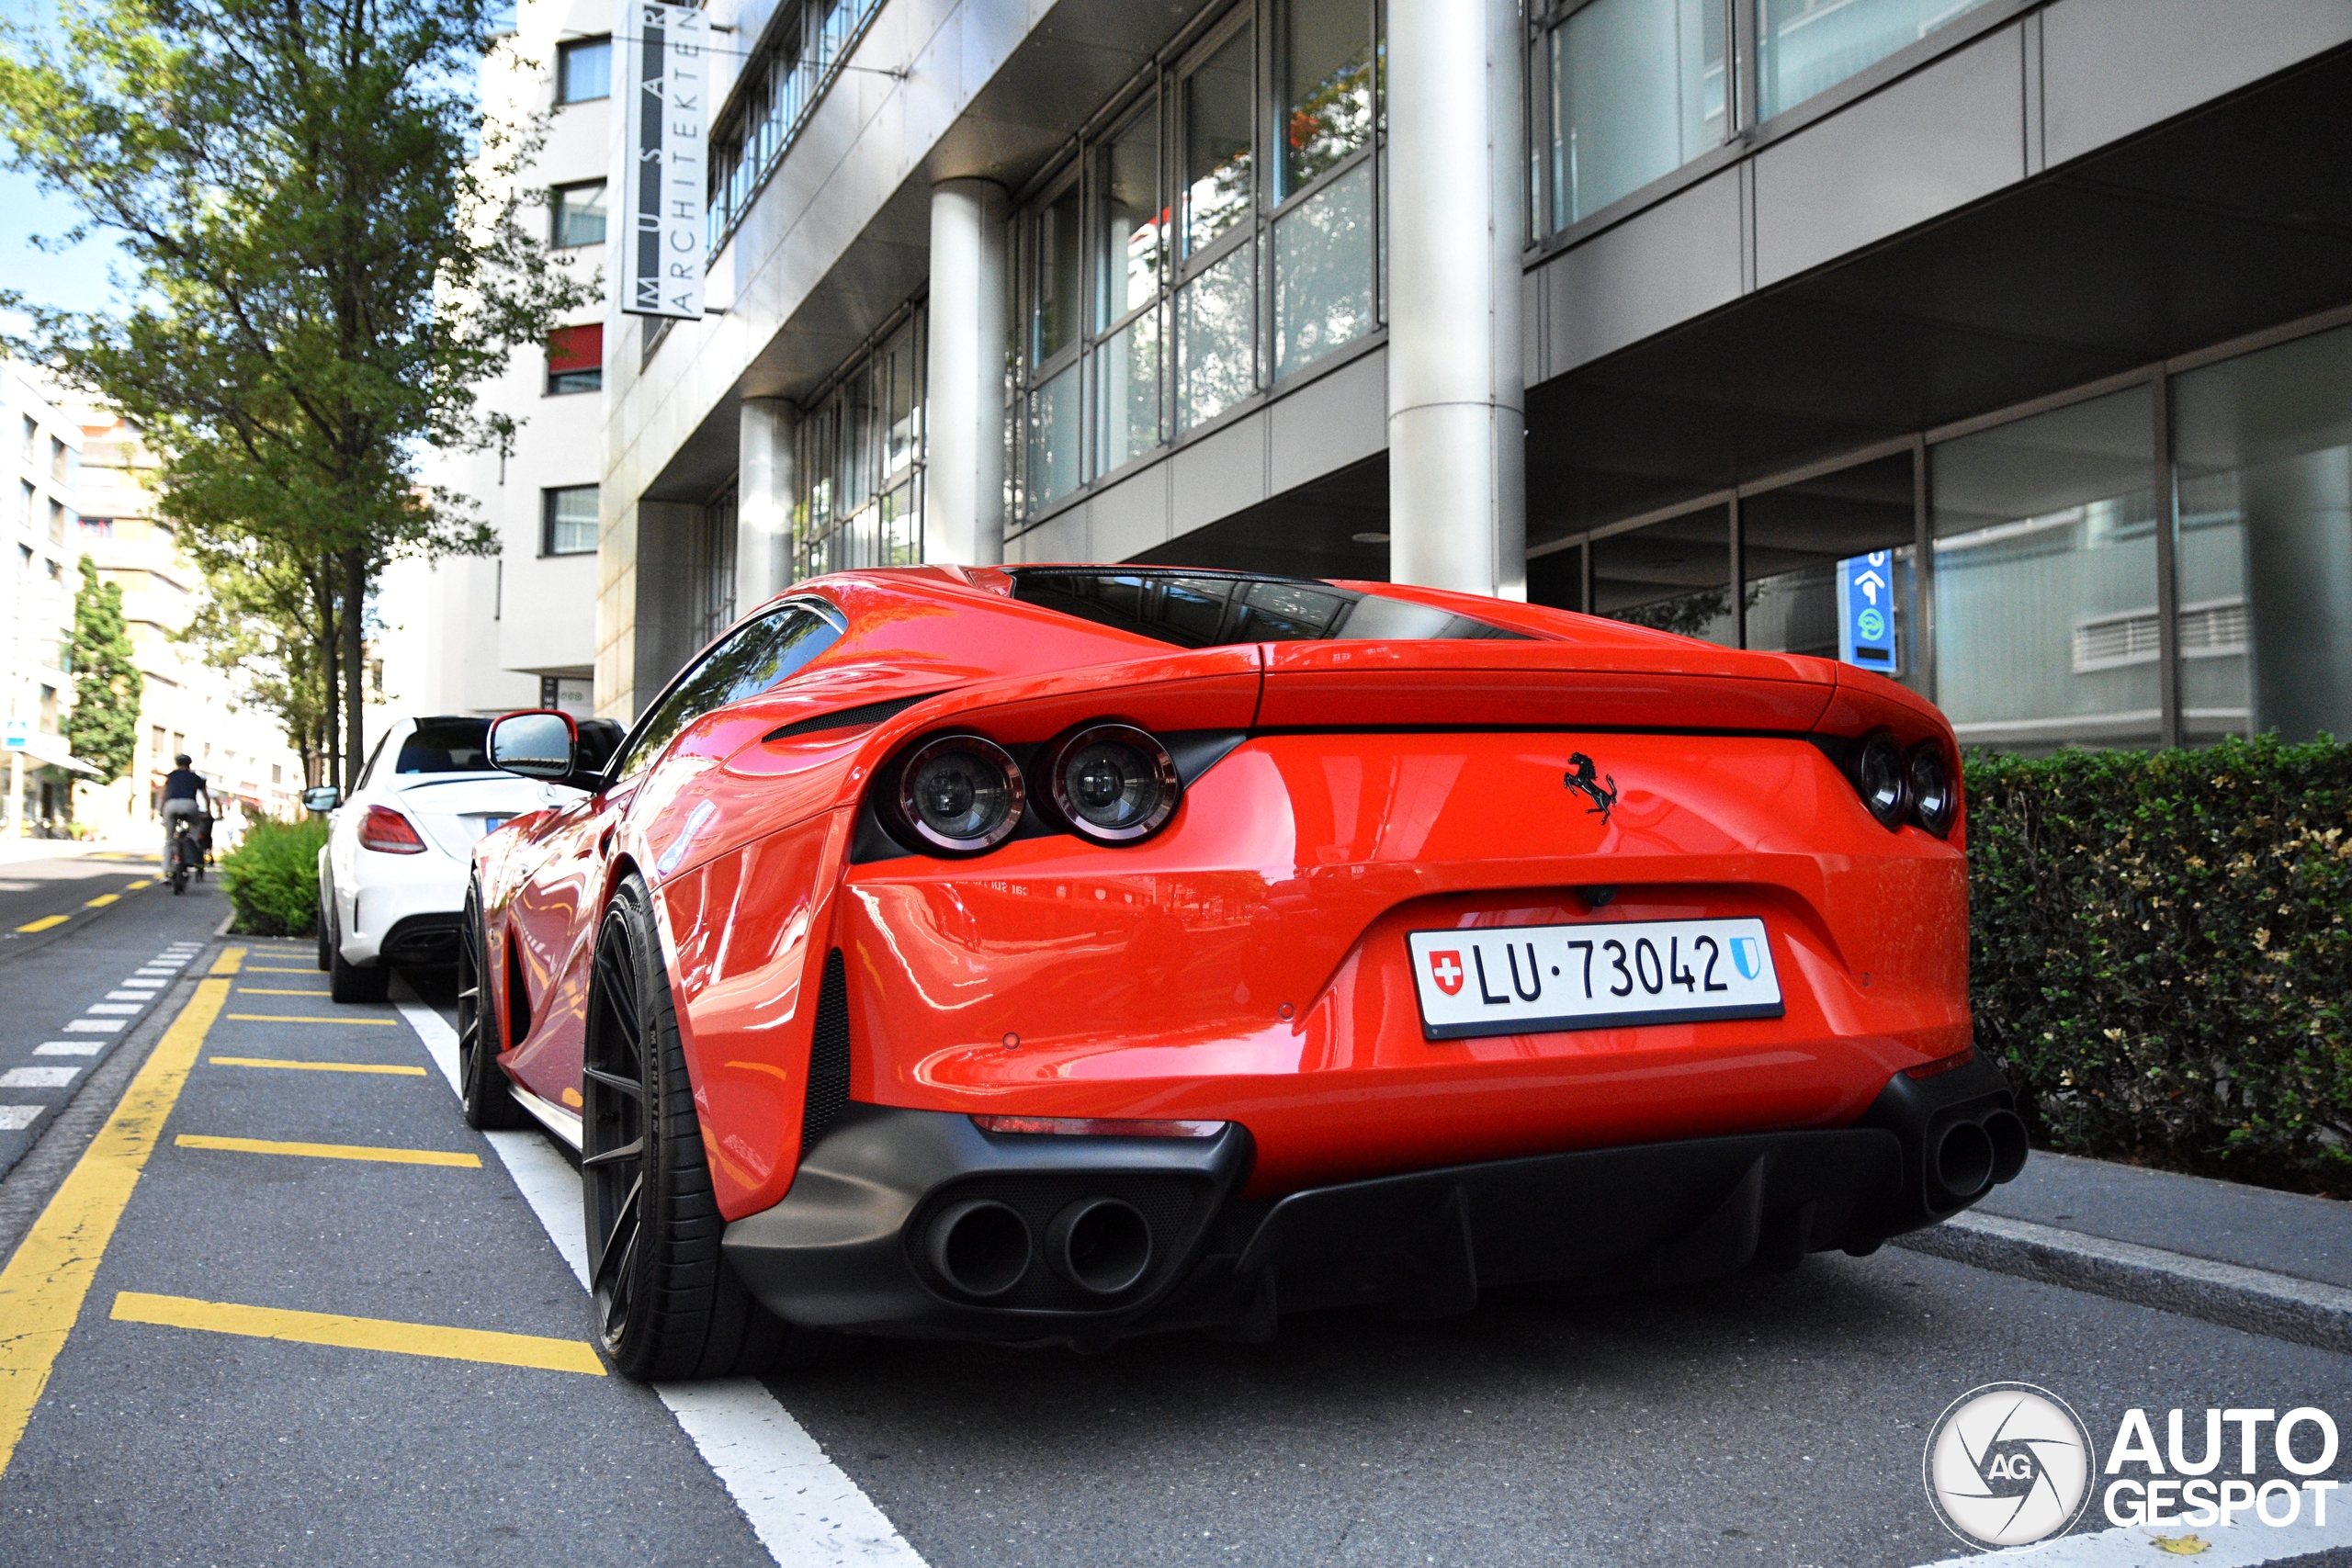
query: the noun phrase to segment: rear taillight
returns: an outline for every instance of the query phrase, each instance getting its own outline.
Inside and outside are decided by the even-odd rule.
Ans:
[[[413,826],[399,812],[381,806],[370,807],[359,828],[358,838],[363,848],[387,853],[412,854],[424,852],[425,846]]]
[[[1941,744],[1930,739],[1913,748],[1909,755],[1906,773],[1911,817],[1920,827],[1940,838],[1950,835],[1958,813],[1958,795],[1953,773]]]
[[[1165,746],[1152,734],[1133,725],[1112,722],[1089,725],[1063,737],[1045,754],[1039,794],[1051,804],[1052,814],[1080,836],[1102,844],[1130,844],[1149,838],[1168,822],[1181,799],[1182,786],[1174,762]]]
[[[1910,784],[1905,756],[1889,731],[1872,732],[1852,753],[1849,767],[1849,779],[1869,812],[1891,831],[1901,828],[1909,805]]]

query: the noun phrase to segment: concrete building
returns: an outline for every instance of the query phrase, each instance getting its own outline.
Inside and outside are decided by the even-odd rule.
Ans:
[[[377,605],[388,713],[493,713],[545,705],[591,714],[605,324],[590,310],[546,345],[516,352],[502,377],[477,390],[485,405],[516,418],[521,430],[510,453],[435,454],[423,477],[472,499],[500,538],[495,557],[396,563],[384,573]],[[612,7],[608,0],[523,0],[516,9],[514,52],[500,51],[486,63],[481,90],[492,115],[547,114],[546,139],[528,177],[546,187],[548,239],[576,267],[592,274],[603,265],[606,224]]]
[[[94,771],[72,756],[64,734],[73,698],[70,671],[74,595],[79,584],[79,493],[82,457],[82,434],[31,370],[12,362],[0,362],[0,503],[6,514],[6,627],[4,673],[6,739],[6,836],[61,835],[73,817],[73,781]]]
[[[2235,732],[2352,733],[2352,7],[2307,0],[712,0],[734,43],[714,115],[707,319],[680,322],[607,320],[594,703],[627,716],[737,607],[826,567],[887,561],[1141,560],[1438,583],[1623,616],[1757,649],[1854,653],[1852,587],[1865,565],[1892,581],[1870,658],[1941,703],[1966,740],[2018,748],[2195,742]]]
[[[203,662],[195,649],[175,640],[198,610],[203,588],[201,575],[179,551],[172,525],[153,515],[154,479],[159,464],[132,427],[109,410],[77,406],[72,410],[83,446],[79,551],[91,557],[102,581],[121,586],[127,630],[143,682],[132,767],[108,785],[82,781],[75,816],[103,836],[161,843],[161,787],[176,754],[186,752],[205,777],[227,833],[216,833],[216,845],[233,838],[239,820],[263,815],[286,819],[298,815],[303,766],[275,714],[249,704],[234,672]]]

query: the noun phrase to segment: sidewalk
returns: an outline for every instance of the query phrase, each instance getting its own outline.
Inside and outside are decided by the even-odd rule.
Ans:
[[[2051,1282],[2335,1350],[2352,1352],[2352,1203],[2038,1151],[2018,1179],[1946,1224],[1894,1239],[1894,1245],[2005,1273]]]

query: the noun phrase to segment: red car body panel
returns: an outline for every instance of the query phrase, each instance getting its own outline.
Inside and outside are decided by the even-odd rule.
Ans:
[[[1954,741],[1936,710],[1894,682],[1815,658],[1736,652],[1610,621],[1386,584],[1340,584],[1477,616],[1535,640],[1291,642],[1182,649],[1011,599],[1005,571],[913,569],[823,578],[795,591],[837,606],[849,630],[773,692],[699,716],[633,783],[490,835],[479,852],[492,993],[508,1073],[543,1102],[576,1106],[593,934],[611,889],[632,868],[651,886],[719,1208],[731,1220],[777,1205],[795,1180],[820,973],[835,949],[846,961],[854,1101],[936,1111],[1240,1122],[1256,1142],[1250,1196],[1473,1161],[1749,1131],[1849,1125],[1897,1073],[1969,1047],[1964,837],[1880,826],[1815,736]],[[1430,1042],[1421,1031],[1404,933],[1453,927],[1747,914],[1765,919],[1786,998],[1785,1017]],[[1238,744],[1192,784],[1165,829],[1135,847],[1102,847],[1066,833],[1018,838],[971,860],[852,853],[875,773],[916,737],[958,728],[1017,747],[1103,717],[1171,733],[1228,731]],[[844,709],[915,697],[914,705],[866,728],[776,733]],[[1562,785],[1574,753],[1588,755],[1617,792],[1606,814]]]

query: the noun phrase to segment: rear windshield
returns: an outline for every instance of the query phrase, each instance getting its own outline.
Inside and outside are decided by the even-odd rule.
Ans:
[[[1144,570],[1109,571],[1091,569],[1023,568],[1012,570],[1016,600],[1178,646],[1195,648],[1243,643],[1335,639],[1520,639],[1523,635],[1431,606],[1316,581],[1248,575]]]
[[[462,717],[435,717],[417,720],[413,733],[403,740],[392,770],[398,774],[491,771],[485,752],[488,719]]]

